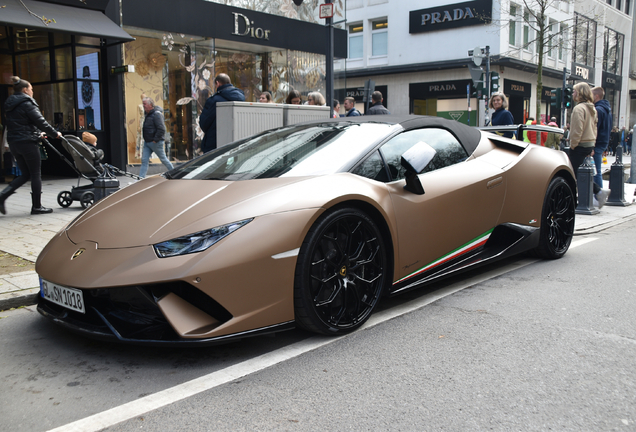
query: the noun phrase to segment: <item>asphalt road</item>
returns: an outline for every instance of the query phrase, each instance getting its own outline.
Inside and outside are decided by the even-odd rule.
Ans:
[[[320,338],[297,330],[204,349],[148,349],[93,342],[68,333],[52,325],[31,308],[0,313],[0,380],[0,425],[6,431],[91,430],[126,431],[314,431],[318,430],[473,431],[487,430],[506,431],[636,431],[636,279],[634,275],[636,224],[633,220],[596,234],[575,237],[576,245],[559,261],[512,260],[385,301],[365,329],[338,339]]]

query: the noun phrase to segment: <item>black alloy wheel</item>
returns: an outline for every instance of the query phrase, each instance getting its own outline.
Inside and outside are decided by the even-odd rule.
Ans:
[[[296,268],[294,298],[296,323],[307,330],[328,335],[339,335],[355,330],[367,320],[376,306],[388,282],[387,261],[387,251],[380,231],[375,222],[364,213],[354,208],[342,208],[323,215],[310,230],[300,250]]]
[[[63,191],[58,194],[57,199],[58,204],[62,207],[65,208],[69,207],[72,203],[73,201],[71,192],[67,191]]]
[[[537,256],[544,259],[554,259],[561,258],[567,251],[569,247],[573,236],[575,224],[575,216],[576,198],[569,184],[561,177],[555,177],[551,182],[545,196],[542,213],[541,228],[539,244],[535,251]]]

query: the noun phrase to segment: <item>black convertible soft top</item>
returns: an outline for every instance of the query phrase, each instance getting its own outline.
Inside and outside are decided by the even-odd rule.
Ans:
[[[369,123],[373,122],[377,123],[400,124],[405,130],[409,130],[430,127],[435,127],[445,129],[454,135],[464,147],[468,154],[472,154],[480,142],[482,135],[481,130],[456,121],[432,116],[408,115],[383,115],[381,116],[375,115],[373,116],[366,116],[348,117],[337,119],[344,122],[363,123]]]

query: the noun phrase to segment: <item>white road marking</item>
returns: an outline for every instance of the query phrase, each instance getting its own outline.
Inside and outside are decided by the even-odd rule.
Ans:
[[[332,343],[346,336],[338,337],[315,336],[257,357],[153,394],[56,428],[47,432],[95,432],[187,398],[283,362]],[[540,260],[528,258],[458,282],[391,309],[374,313],[359,331],[368,329],[402,315],[412,312],[447,296],[479,283],[521,268]],[[571,249],[593,241],[598,238],[583,238],[572,241]]]
[[[586,238],[582,238],[575,240],[573,240],[570,246],[570,249],[572,249],[585,244],[589,243],[598,239],[599,238],[591,237],[584,237]]]

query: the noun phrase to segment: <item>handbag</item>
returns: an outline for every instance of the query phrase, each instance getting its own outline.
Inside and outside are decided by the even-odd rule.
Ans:
[[[46,160],[48,159],[48,155],[45,147],[43,143],[41,142],[38,143],[40,154],[41,160]]]

